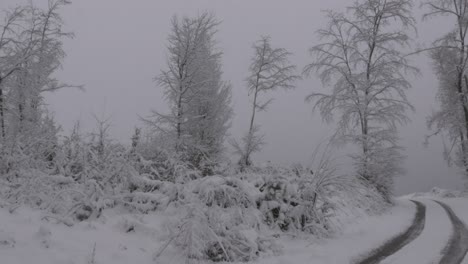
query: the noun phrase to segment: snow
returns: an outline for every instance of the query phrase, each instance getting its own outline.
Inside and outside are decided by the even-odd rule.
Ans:
[[[467,226],[468,222],[468,199],[460,197],[458,198],[442,199],[438,199],[450,206],[454,212]],[[465,258],[462,263],[463,264],[468,264],[468,257],[465,257]]]
[[[322,241],[318,240],[295,239],[287,238],[282,241],[285,245],[283,255],[279,256],[272,256],[258,260],[253,263],[264,264],[286,264],[290,263],[299,264],[308,264],[312,263],[317,264],[327,264],[346,263],[355,258],[382,244],[386,241],[407,228],[411,225],[415,212],[415,207],[413,203],[407,200],[402,199],[396,201],[396,205],[386,213],[381,215],[364,217],[359,219],[355,219],[355,222],[347,226],[342,233],[333,238],[327,239]]]
[[[163,218],[155,215],[140,219],[130,215],[114,214],[110,212],[97,222],[83,222],[70,227],[64,225],[42,220],[41,212],[23,207],[11,214],[4,208],[0,208],[0,252],[2,264],[22,264],[26,263],[45,264],[66,264],[91,263],[93,249],[95,245],[95,258],[94,262],[103,264],[110,263],[122,264],[133,263],[153,263],[152,256],[159,244],[161,233],[155,227],[159,226]],[[123,228],[126,221],[128,227],[130,220],[141,225],[128,232]]]
[[[452,225],[447,215],[442,207],[431,200],[425,199],[418,200],[426,205],[426,219],[425,226],[420,236],[396,253],[380,263],[385,264],[417,263],[433,263],[434,260],[440,260],[442,250],[446,245],[452,233]]]
[[[449,190],[442,189],[437,187],[433,187],[429,192],[423,192],[411,194],[404,196],[404,197],[409,199],[414,198],[453,198],[462,196],[463,194],[461,191]]]
[[[167,238],[164,222],[170,216],[157,213],[145,215],[129,214],[116,209],[104,211],[102,216],[97,220],[81,222],[70,227],[55,221],[52,217],[49,221],[44,219],[43,212],[22,206],[12,213],[6,208],[0,208],[0,253],[2,257],[2,264],[21,264],[25,263],[48,264],[97,263],[103,264],[112,263],[154,263],[153,256]],[[330,263],[345,263],[350,259],[381,243],[410,225],[415,211],[414,205],[408,201],[401,200],[388,212],[379,216],[365,217],[347,227],[342,233],[334,238],[323,240],[308,238],[294,238],[290,236],[284,235],[277,241],[285,245],[281,256],[274,255],[261,257],[253,263],[263,264],[302,263]],[[177,250],[170,246],[159,263],[180,263]],[[250,234],[246,231],[246,236],[255,240],[256,233]],[[384,220],[386,228],[381,228]]]
[[[289,263],[306,264],[312,263],[317,264],[349,263],[359,255],[367,253],[371,249],[383,244],[385,241],[404,230],[409,226],[414,216],[415,207],[405,196],[398,199],[395,207],[385,214],[364,218],[346,228],[343,233],[334,238],[322,241],[313,241],[293,239],[283,240],[286,244],[282,255],[262,259],[254,263],[263,264],[285,264]],[[420,236],[393,255],[380,262],[384,264],[419,263],[436,263],[440,260],[442,251],[445,247],[452,233],[452,225],[444,209],[432,200],[434,198],[448,204],[464,222],[468,224],[468,198],[438,198],[439,193],[448,193],[444,192],[421,194],[412,197],[422,197],[416,200],[426,204],[426,218],[425,227]],[[468,258],[465,257],[463,264],[468,264]]]
[[[52,219],[46,220],[42,211],[23,206],[10,213],[8,208],[0,208],[0,247],[1,263],[12,264],[34,263],[39,264],[61,264],[96,263],[100,264],[115,263],[154,263],[153,257],[167,240],[166,220],[172,217],[168,212],[159,212],[147,214],[131,214],[118,208],[105,210],[99,219],[77,223],[71,227],[65,225]],[[322,239],[301,235],[296,237],[289,234],[282,234],[276,241],[284,247],[279,254],[262,255],[250,264],[285,264],[289,263],[300,264],[323,264],[348,263],[367,253],[408,228],[411,224],[415,213],[415,205],[407,198],[395,199],[395,206],[380,215],[358,217],[351,222],[340,232],[331,238]],[[452,225],[442,207],[431,200],[429,195],[418,195],[417,200],[426,205],[426,225],[420,236],[396,253],[384,260],[381,264],[418,263],[432,263],[440,259],[441,253],[452,233]],[[452,207],[454,211],[464,222],[468,224],[467,198],[437,198]],[[176,248],[169,246],[157,263],[172,264],[181,263],[180,254]],[[245,236],[254,241],[257,237],[256,232],[245,231]],[[468,264],[468,259],[465,259],[464,264]]]

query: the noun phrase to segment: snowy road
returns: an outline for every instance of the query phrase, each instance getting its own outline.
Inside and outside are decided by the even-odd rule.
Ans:
[[[439,199],[447,208],[432,200],[434,197],[419,197],[413,201],[403,198],[396,199],[396,205],[385,214],[362,219],[356,224],[348,226],[341,235],[333,239],[315,243],[310,243],[297,241],[286,244],[287,248],[282,256],[263,259],[255,263],[268,264],[287,264],[291,263],[298,264],[335,264],[356,263],[405,264],[409,263],[420,264],[468,264],[468,257],[461,261],[465,249],[468,245],[465,241],[465,228],[463,222],[468,224],[468,199],[464,198],[448,199]]]
[[[444,254],[440,262],[440,263],[455,264],[460,264],[463,260],[468,251],[468,230],[463,222],[454,212],[447,204],[437,201],[435,202],[439,203],[443,207],[449,216],[453,226],[452,236],[447,246],[444,250]]]
[[[417,238],[422,232],[424,228],[426,220],[426,206],[422,203],[418,201],[411,201],[416,205],[417,209],[412,223],[410,227],[400,234],[389,240],[383,245],[374,250],[366,257],[362,260],[355,262],[358,264],[369,264],[380,263],[384,259],[394,254],[411,242]]]
[[[433,201],[425,199],[417,202],[418,209],[412,225],[407,231],[391,239],[382,246],[372,252],[365,260],[357,263],[364,263],[368,264],[373,263],[391,264],[412,263],[418,263],[461,264],[468,250],[468,231],[464,223],[456,214],[449,205],[439,201]],[[425,224],[421,224],[418,216],[421,212],[422,203],[424,203],[426,210]],[[405,234],[412,233],[418,236],[413,235],[411,241],[405,240],[405,237],[411,238],[412,237]]]

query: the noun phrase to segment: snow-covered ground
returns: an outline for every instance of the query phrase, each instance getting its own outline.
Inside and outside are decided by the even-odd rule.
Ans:
[[[113,210],[105,212],[99,220],[79,223],[69,227],[52,219],[46,221],[42,212],[22,207],[12,213],[6,208],[0,208],[0,252],[2,264],[22,264],[26,263],[45,264],[68,264],[91,263],[95,264],[154,263],[153,256],[159,247],[163,245],[166,233],[164,229],[164,216],[157,214],[137,216]],[[264,256],[252,263],[259,264],[311,264],[326,264],[349,263],[407,229],[411,224],[417,209],[408,197],[396,199],[396,205],[383,215],[362,217],[346,226],[340,234],[328,239],[299,239],[285,235],[277,240],[284,246],[283,251],[279,256]],[[452,233],[452,225],[445,211],[431,199],[437,199],[449,205],[464,223],[468,223],[468,198],[441,198],[430,194],[424,195],[412,196],[426,205],[426,217],[425,228],[419,237],[399,251],[382,262],[386,264],[413,263],[431,263],[438,260]],[[174,250],[169,249],[168,253],[159,263],[181,263]],[[465,259],[464,264],[468,264],[468,259]]]
[[[27,263],[44,264],[113,263],[155,263],[152,257],[165,239],[162,228],[163,216],[155,214],[137,217],[111,211],[106,212],[101,219],[91,222],[83,222],[70,227],[56,222],[52,219],[48,221],[44,220],[42,212],[21,207],[12,213],[5,208],[0,208],[0,252],[2,264],[22,264]],[[362,218],[357,222],[348,226],[339,236],[325,240],[295,239],[287,236],[278,239],[284,246],[283,254],[279,256],[272,256],[261,258],[255,262],[260,264],[291,263],[317,263],[346,263],[351,259],[381,243],[410,225],[411,221],[414,216],[415,206],[411,202],[404,200],[399,200],[396,206],[384,215]],[[159,263],[180,263],[176,256],[175,252],[167,254]],[[385,228],[381,228],[385,222]]]
[[[461,198],[451,198],[439,199],[451,207],[457,216],[466,224],[468,224],[468,200],[467,198],[463,198],[459,197]],[[463,260],[462,264],[468,264],[468,257],[465,257],[464,262]]]
[[[441,256],[441,251],[446,245],[451,235],[452,229],[451,223],[444,210],[441,206],[430,200],[426,199],[418,199],[426,205],[426,218],[424,230],[419,237],[396,253],[383,261],[382,264],[421,263],[432,263],[436,260],[439,260]]]
[[[408,200],[396,200],[396,206],[386,213],[382,215],[362,218],[346,227],[342,233],[333,238],[322,241],[305,241],[295,240],[285,244],[284,254],[282,256],[265,258],[258,261],[257,263],[266,264],[286,264],[290,263],[305,264],[325,264],[348,263],[361,255],[378,246],[410,226],[414,217],[415,209],[415,205]]]
[[[293,241],[287,244],[284,255],[274,258],[266,258],[257,262],[262,264],[311,263],[323,264],[340,263],[353,263],[357,256],[383,244],[387,240],[398,234],[408,227],[414,216],[415,208],[409,199],[418,200],[426,206],[426,218],[424,230],[416,239],[388,258],[384,259],[381,263],[386,264],[417,263],[439,263],[443,253],[452,235],[453,229],[452,224],[445,210],[433,200],[442,201],[451,207],[455,213],[464,223],[468,223],[468,198],[461,197],[461,192],[454,192],[436,188],[427,193],[420,193],[399,198],[394,208],[384,215],[369,217],[347,227],[342,235],[335,238],[306,245],[305,241]],[[468,260],[466,256],[462,264],[468,264]]]
[[[0,264],[24,264],[28,263],[43,264],[78,264],[85,263],[102,264],[113,263],[117,264],[134,263],[153,263],[152,255],[159,245],[158,240],[160,234],[157,229],[151,227],[159,225],[161,217],[155,216],[148,216],[143,219],[139,220],[131,216],[109,214],[96,222],[83,222],[70,227],[50,221],[41,220],[43,216],[41,212],[24,208],[19,208],[11,215],[4,207],[0,212]],[[140,224],[129,230],[132,222]]]

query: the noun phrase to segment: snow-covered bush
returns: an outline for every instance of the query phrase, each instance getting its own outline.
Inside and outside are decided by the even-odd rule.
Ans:
[[[132,156],[134,166],[140,174],[145,174],[150,176],[148,178],[162,181],[175,182],[181,183],[199,178],[202,176],[201,171],[197,170],[188,160],[188,154],[184,151],[175,151],[173,147],[174,143],[174,139],[172,137],[162,134],[149,133],[144,138],[134,143],[134,149]]]
[[[361,212],[376,212],[378,208],[388,205],[374,187],[364,181],[351,176],[346,176],[339,172],[335,161],[326,151],[314,157],[314,161],[311,165],[312,169],[296,165],[288,168],[269,165],[262,167],[253,167],[235,176],[246,182],[258,191],[256,195],[256,204],[262,215],[263,221],[271,228],[283,232],[305,232],[321,237],[328,236],[340,230],[346,219],[353,218],[349,215]],[[349,211],[348,208],[356,208],[357,206],[363,209],[356,212]]]
[[[308,232],[316,234],[321,233],[327,228],[324,214],[329,205],[321,198],[319,198],[313,182],[314,176],[305,170],[297,167],[291,168],[285,168],[269,166],[255,172],[248,172],[241,176],[247,179],[252,178],[254,186],[257,186],[259,193],[256,200],[257,207],[262,213],[263,220],[270,228],[277,229],[282,232]]]
[[[188,261],[208,260],[215,261],[248,261],[254,259],[262,251],[279,250],[273,247],[274,243],[268,243],[269,238],[263,234],[266,228],[262,220],[261,214],[256,205],[255,201],[259,191],[240,179],[232,177],[214,176],[210,176],[193,181],[181,186],[177,202],[173,204],[173,209],[184,212],[182,216],[178,215],[179,220],[170,226],[171,234],[168,239],[168,243],[155,255],[159,257],[168,245],[172,244],[182,249]]]
[[[360,179],[340,175],[333,159],[324,155],[313,164],[314,169],[306,169],[301,166],[285,167],[277,167],[270,165],[263,167],[251,167],[238,174],[227,176],[211,176],[198,179],[177,185],[177,196],[170,202],[168,210],[178,212],[170,218],[170,233],[167,238],[167,243],[155,254],[158,259],[170,244],[183,251],[188,263],[199,261],[249,261],[266,252],[276,252],[280,250],[272,238],[283,233],[299,234],[308,233],[318,237],[325,237],[339,231],[346,221],[360,214],[375,212],[377,208],[381,208],[386,203],[379,192]]]
[[[44,210],[53,216],[47,217],[58,219],[62,222],[70,223],[98,217],[104,208],[111,207],[122,204],[141,212],[145,212],[156,209],[154,204],[168,203],[169,199],[162,194],[150,193],[159,185],[139,174],[134,167],[133,161],[129,152],[125,147],[110,140],[107,133],[107,123],[99,122],[97,132],[90,134],[83,134],[77,124],[70,135],[61,142],[55,142],[54,157],[46,166],[38,166],[37,163],[24,161],[20,166],[9,166],[10,170],[4,179],[6,183],[0,192],[3,198],[11,205],[27,204]],[[23,153],[26,158],[32,160],[36,158],[28,154]]]
[[[53,167],[58,146],[58,134],[59,129],[52,118],[45,114],[42,118],[35,123],[28,126],[24,125],[21,130],[19,128],[11,129],[0,142],[1,151],[0,152],[0,169],[1,177],[11,178],[17,177],[18,170],[27,169],[38,169],[44,171],[49,170]]]

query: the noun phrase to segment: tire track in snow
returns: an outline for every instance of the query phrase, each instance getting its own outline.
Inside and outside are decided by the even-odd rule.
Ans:
[[[416,213],[412,223],[410,227],[402,233],[389,240],[384,244],[378,248],[373,250],[365,257],[361,260],[353,262],[356,264],[374,264],[379,263],[386,258],[392,255],[411,242],[415,239],[421,234],[423,230],[425,225],[426,215],[426,206],[422,203],[418,201],[411,200],[416,206]]]
[[[433,200],[437,203],[445,210],[449,217],[452,223],[453,229],[452,235],[447,245],[442,252],[442,258],[439,263],[442,264],[460,264],[463,260],[468,251],[468,230],[464,222],[459,219],[450,207],[446,204],[439,201]]]

